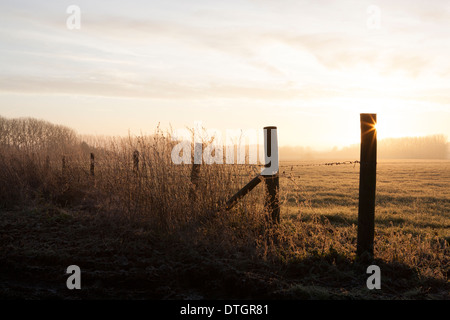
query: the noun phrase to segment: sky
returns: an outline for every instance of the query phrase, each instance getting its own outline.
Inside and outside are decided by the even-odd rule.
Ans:
[[[200,121],[204,127],[220,130],[261,129],[265,126],[277,126],[280,146],[297,145],[322,150],[358,143],[360,138],[359,113],[377,113],[379,138],[442,134],[450,136],[450,2],[439,0],[428,1],[416,0],[343,0],[339,1],[323,0],[235,0],[221,1],[213,0],[115,1],[84,0],[56,1],[2,0],[0,4],[0,115],[6,117],[33,117],[69,126],[82,134],[119,135],[153,133],[158,124],[165,130],[192,127]],[[68,9],[71,5],[79,8],[79,14]]]

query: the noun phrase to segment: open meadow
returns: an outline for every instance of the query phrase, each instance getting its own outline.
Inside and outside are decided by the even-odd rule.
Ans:
[[[200,166],[196,186],[192,182],[192,166],[177,166],[170,163],[167,156],[170,149],[163,136],[155,136],[151,146],[148,141],[111,143],[112,148],[102,154],[97,150],[94,177],[89,172],[89,154],[80,153],[65,157],[63,169],[60,161],[48,162],[34,154],[3,154],[1,176],[3,202],[0,217],[0,294],[1,298],[60,299],[449,299],[450,239],[450,161],[416,160],[380,160],[378,164],[375,224],[375,257],[369,262],[356,258],[359,163],[331,165],[332,161],[280,162],[280,177],[281,223],[275,226],[267,220],[263,205],[264,185],[259,185],[230,211],[223,210],[223,203],[255,175],[260,168],[243,165]],[[69,291],[66,286],[66,267],[77,264],[82,270],[82,291]],[[368,266],[375,264],[381,268],[381,290],[369,290],[366,285]],[[133,167],[132,151],[140,149],[140,169]]]

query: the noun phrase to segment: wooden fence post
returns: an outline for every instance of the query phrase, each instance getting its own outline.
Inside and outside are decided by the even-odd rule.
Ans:
[[[62,173],[65,174],[66,168],[66,157],[64,156],[62,156]]]
[[[135,150],[133,153],[133,169],[135,173],[138,173],[139,171],[139,155],[140,155],[138,150]]]
[[[199,177],[200,171],[200,165],[198,164],[193,164],[191,172],[191,181],[192,185],[196,188],[198,187],[199,181],[200,175]]]
[[[95,175],[95,158],[94,153],[91,153],[90,156],[90,174],[93,178]]]
[[[200,172],[201,166],[203,159],[202,154],[203,148],[203,144],[194,141],[194,147],[193,162],[190,179],[191,179],[191,184],[190,196],[192,199],[196,199],[197,195],[200,178]]]
[[[267,191],[265,202],[265,207],[267,208],[269,215],[274,223],[280,223],[280,212],[279,189],[279,169],[278,146],[277,127],[270,126],[264,128],[265,150],[265,167],[261,173],[264,178]]]
[[[368,253],[372,258],[374,251],[375,211],[376,177],[377,159],[377,136],[376,125],[377,119],[376,114],[360,114],[361,130],[360,171],[359,197],[358,220],[357,249],[357,254],[360,258],[364,253]]]

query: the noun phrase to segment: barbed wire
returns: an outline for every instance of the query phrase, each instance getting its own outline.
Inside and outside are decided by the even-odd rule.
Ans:
[[[332,166],[349,165],[353,165],[360,164],[360,161],[356,160],[352,161],[333,162],[313,163],[300,164],[284,165],[279,165],[279,177],[286,177],[293,178],[296,177],[292,175],[292,171],[296,168],[301,167],[311,167]],[[262,168],[265,166],[261,164],[230,164],[240,169],[250,169],[249,172],[241,173],[230,173],[229,176],[236,177],[242,177],[246,178],[250,177],[255,174],[259,174],[258,169]],[[176,171],[163,173],[166,176],[178,176],[184,178],[192,178],[192,174],[189,168],[184,168],[185,172]],[[144,167],[144,171],[138,170],[136,176],[140,176],[141,178],[146,177],[149,172]],[[125,169],[123,170],[132,172],[132,169]],[[290,172],[285,169],[290,167]],[[203,177],[197,177],[202,181]],[[81,170],[81,167],[74,166]],[[82,169],[87,172],[87,169]]]
[[[358,164],[361,162],[357,160],[354,161],[350,161],[336,162],[331,162],[312,164],[305,164],[287,165],[280,165],[279,168],[290,167],[292,168],[297,167],[303,167],[322,166],[332,166],[337,165],[335,166],[342,165],[354,164]]]
[[[292,167],[290,168],[298,167],[303,167],[324,166],[342,165],[353,164],[358,164],[361,162],[357,160],[353,161],[333,162],[306,164],[282,165],[279,165],[279,169],[280,168]],[[231,164],[232,166],[243,167],[252,167],[256,168],[260,167],[261,168],[265,166],[266,165],[260,164]],[[72,165],[74,164],[70,165],[72,166],[68,165],[69,168],[69,166],[73,168],[81,168],[85,166],[81,165]],[[189,165],[187,166],[191,166],[193,165]]]
[[[357,160],[354,161],[332,162],[319,163],[305,164],[285,165],[279,165],[279,168],[286,167],[299,167],[318,166],[329,166],[338,165],[353,164],[357,164],[361,162]],[[234,166],[246,167],[244,166],[251,167],[264,167],[264,165],[262,164],[230,164]]]

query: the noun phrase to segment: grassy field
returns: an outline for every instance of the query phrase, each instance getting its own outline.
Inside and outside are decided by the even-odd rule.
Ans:
[[[450,241],[450,200],[448,194],[450,187],[450,161],[391,160],[378,162],[375,226],[375,256],[385,262],[394,263],[400,262],[418,272],[422,276],[427,276],[448,282],[449,259],[448,245]],[[310,222],[320,220],[323,224],[329,226],[330,232],[329,246],[340,247],[341,252],[351,255],[355,250],[358,198],[359,166],[311,166],[287,168],[282,186],[286,191],[287,204],[283,209],[285,221],[299,221]]]
[[[450,240],[450,203],[449,199],[450,181],[450,162],[435,160],[383,160],[378,163],[377,173],[376,222],[377,231],[383,233],[401,228],[412,235],[427,234]],[[286,168],[282,168],[282,183],[282,188],[285,192],[288,204],[283,208],[285,216],[295,218],[302,217],[307,220],[312,216],[317,215],[326,218],[335,225],[345,227],[357,223],[357,214],[359,186],[359,165],[328,166],[310,166]],[[305,201],[301,207],[296,204],[300,201]]]
[[[173,167],[164,159],[164,149],[154,149],[154,154],[148,156],[147,174],[134,175],[131,169],[123,170],[129,152],[119,153],[110,161],[99,161],[95,179],[86,176],[86,170],[73,165],[63,177],[57,168],[46,173],[38,165],[30,174],[26,160],[19,166],[3,158],[2,182],[17,176],[23,184],[9,186],[22,192],[19,198],[4,205],[0,212],[0,298],[57,299],[449,299],[450,239],[450,161],[414,161],[410,160],[378,161],[375,256],[370,262],[356,259],[356,248],[359,164],[332,166],[321,165],[327,161],[281,163],[280,180],[282,208],[280,225],[275,226],[267,222],[263,206],[263,185],[259,186],[228,213],[216,205],[228,198],[253,175],[254,170],[226,167],[202,166],[200,184],[194,191],[190,182],[190,168]],[[74,264],[80,266],[82,273],[82,291],[71,291],[66,288],[66,267]],[[373,263],[381,268],[381,290],[368,290],[366,268]],[[8,199],[8,188],[3,185],[3,198]]]

